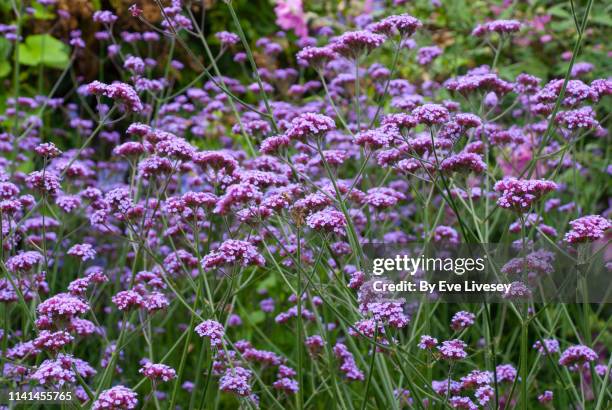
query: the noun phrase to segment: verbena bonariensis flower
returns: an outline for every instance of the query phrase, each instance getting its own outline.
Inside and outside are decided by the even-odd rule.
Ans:
[[[36,251],[27,251],[18,254],[9,258],[6,262],[6,267],[11,273],[25,272],[29,271],[43,260],[43,255]]]
[[[468,397],[458,396],[454,396],[449,399],[449,403],[451,407],[455,409],[474,410],[478,410],[478,406],[472,402],[472,400]]]
[[[284,377],[275,381],[272,385],[275,389],[283,391],[288,394],[294,394],[298,392],[299,386],[298,382],[294,379],[288,377]]]
[[[206,320],[195,327],[196,333],[201,337],[205,337],[210,339],[211,347],[215,347],[219,348],[222,346],[222,342],[225,331],[222,325],[218,322],[214,320]]]
[[[501,194],[496,203],[502,208],[514,210],[518,212],[524,212],[530,209],[532,205],[548,193],[558,189],[557,183],[547,180],[529,180],[519,179],[512,177],[496,182],[493,189]]]
[[[119,310],[123,311],[135,308],[139,308],[143,306],[144,300],[142,296],[138,292],[131,290],[127,290],[119,292],[112,297],[112,302],[116,305]]]
[[[341,362],[340,366],[340,370],[344,373],[346,378],[351,381],[364,380],[364,374],[358,368],[355,361],[352,353],[350,352],[345,344],[339,342],[333,347],[333,351],[335,355]]]
[[[493,377],[492,372],[488,371],[474,370],[468,374],[460,379],[461,385],[463,389],[472,389],[478,386],[481,386],[489,384],[493,382]]]
[[[464,311],[459,311],[452,317],[451,322],[451,328],[456,331],[459,331],[465,329],[474,324],[475,320],[475,316],[473,313]]]
[[[68,255],[74,256],[80,258],[84,262],[88,260],[93,260],[96,256],[96,251],[91,244],[84,243],[82,244],[77,244],[72,246],[67,252]]]
[[[90,307],[88,303],[79,298],[66,293],[60,293],[42,302],[37,308],[37,312],[50,318],[71,318],[75,316],[89,311]]]
[[[487,168],[487,166],[480,155],[474,153],[464,152],[447,157],[440,162],[440,170],[447,173],[458,172],[460,173],[465,172],[483,173]]]
[[[306,224],[313,229],[328,232],[332,232],[341,235],[345,235],[346,219],[343,213],[332,209],[324,209],[324,210],[316,212],[306,218]]]
[[[462,387],[460,382],[458,382],[449,378],[450,379],[444,380],[432,380],[432,388],[437,394],[442,396],[446,396],[448,392],[450,386],[450,394],[458,394],[461,390]]]
[[[592,242],[603,238],[607,230],[612,228],[612,224],[608,219],[598,215],[588,215],[569,222],[571,230],[564,235],[564,240],[570,243]]]
[[[492,33],[507,34],[517,32],[521,29],[521,23],[516,20],[495,20],[493,21],[478,25],[472,32],[472,35],[479,37]]]
[[[128,410],[135,409],[138,403],[137,394],[132,390],[122,385],[118,385],[106,390],[102,391],[93,404],[93,410]]]
[[[35,152],[42,157],[50,158],[54,158],[60,156],[62,152],[53,143],[49,142],[50,143],[42,143],[37,146],[36,145]]]
[[[51,359],[47,359],[41,363],[29,377],[29,379],[33,380],[42,385],[62,386],[68,383],[72,383],[76,382],[76,376],[71,367],[71,363],[58,359],[55,360]]]
[[[437,347],[443,359],[450,360],[458,360],[463,359],[468,356],[465,350],[466,346],[467,347],[466,343],[458,339],[443,341],[441,345]]]
[[[87,85],[87,91],[91,94],[98,95],[102,95],[117,101],[125,107],[128,111],[135,112],[141,112],[144,108],[144,107],[136,91],[128,84],[119,82],[111,84],[105,84],[99,81],[95,81]]]
[[[421,335],[419,343],[417,346],[421,349],[424,350],[430,349],[430,350],[437,346],[438,342],[439,341],[435,338],[431,336],[427,335]]]
[[[571,366],[577,364],[582,364],[587,362],[591,362],[597,360],[598,356],[592,349],[586,346],[582,345],[575,345],[568,348],[562,353],[559,360],[559,364],[565,366]]]
[[[316,113],[304,113],[293,119],[288,129],[285,134],[290,140],[302,140],[307,137],[318,137],[322,136],[328,132],[337,128],[333,119],[325,115]]]
[[[422,47],[418,50],[417,55],[417,62],[421,65],[425,65],[429,64],[436,58],[442,54],[442,49],[436,46],[431,46],[427,47]]]
[[[538,395],[538,401],[543,404],[545,404],[550,403],[553,399],[553,392],[549,390],[545,390],[542,394]]]
[[[389,36],[397,32],[402,36],[411,36],[418,28],[422,27],[422,23],[414,17],[407,14],[402,14],[400,15],[394,15],[387,17],[376,23],[371,24],[367,29],[371,31]]]
[[[139,369],[139,373],[150,379],[154,381],[160,380],[166,382],[176,378],[176,371],[169,366],[162,364],[155,364],[148,361]]]
[[[316,69],[322,69],[325,63],[338,57],[338,56],[332,48],[328,46],[324,47],[315,47],[309,46],[301,50],[296,54],[296,58],[299,64],[305,66],[311,66]]]
[[[219,390],[235,394],[242,397],[246,397],[251,395],[252,389],[249,380],[252,374],[251,371],[239,366],[235,366],[226,370],[224,375],[219,379]]]
[[[507,382],[513,382],[517,376],[517,370],[510,364],[501,364],[496,367],[496,375],[498,383]]]
[[[599,126],[599,122],[595,118],[595,113],[591,107],[583,107],[579,109],[567,111],[558,112],[555,118],[556,122],[563,125],[569,129],[572,130],[579,128],[595,128]]]
[[[65,331],[61,331],[53,332],[46,330],[42,330],[39,335],[35,340],[34,338],[33,344],[36,348],[49,350],[54,351],[60,350],[61,348],[70,343],[74,340],[74,337]]]
[[[206,271],[226,265],[231,264],[239,264],[244,267],[255,265],[256,266],[262,266],[265,264],[265,260],[254,245],[247,241],[230,239],[223,242],[219,248],[205,256],[202,260],[202,267]]]
[[[436,104],[425,104],[419,107],[418,107],[413,110],[412,114],[418,123],[424,124],[430,126],[435,125],[439,125],[449,121],[450,118],[448,110],[442,105]]]
[[[332,50],[345,57],[355,59],[381,46],[385,40],[385,36],[362,30],[360,31],[356,31],[346,32],[334,39],[332,43],[329,46]]]
[[[517,281],[513,281],[515,282],[510,283],[510,287],[503,293],[503,298],[511,300],[512,299],[525,299],[531,297],[532,291],[523,282]]]
[[[93,21],[100,23],[108,24],[112,24],[113,23],[117,20],[117,16],[112,13],[111,11],[105,10],[100,10],[93,13]]]
[[[559,351],[559,342],[555,339],[543,339],[543,345],[539,339],[534,343],[533,348],[538,350],[539,353],[544,355],[558,353]]]
[[[55,173],[48,170],[43,171],[36,171],[32,172],[26,177],[25,182],[32,188],[55,197],[61,190],[61,180],[60,176]]]
[[[484,385],[477,388],[474,394],[480,405],[483,406],[487,405],[495,396],[495,392],[494,388],[488,385]]]
[[[240,42],[240,38],[237,34],[226,31],[222,31],[215,33],[215,37],[225,46],[229,46],[234,45]]]

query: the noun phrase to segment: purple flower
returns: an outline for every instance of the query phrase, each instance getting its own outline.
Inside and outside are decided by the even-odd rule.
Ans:
[[[227,46],[231,46],[236,44],[240,42],[240,38],[237,34],[226,31],[222,31],[215,33],[215,37],[219,40],[222,45]]]
[[[272,384],[275,389],[283,391],[288,394],[293,394],[297,393],[299,389],[299,385],[297,381],[293,379],[286,377],[277,380]]]
[[[438,348],[443,359],[448,360],[458,360],[463,359],[467,357],[467,353],[464,349],[468,346],[464,342],[458,339],[454,339],[452,340],[444,341]]]
[[[13,273],[23,272],[27,272],[43,260],[43,255],[36,251],[27,251],[18,254],[9,258],[6,262],[6,266],[9,271]]]
[[[80,258],[84,262],[88,260],[92,260],[95,259],[96,254],[95,250],[91,244],[83,243],[85,244],[77,244],[73,246],[68,250],[67,254],[73,256]]]
[[[538,401],[543,404],[545,404],[550,403],[553,399],[553,392],[549,390],[545,390],[542,394],[538,395]]]
[[[422,27],[422,23],[414,17],[407,14],[403,14],[399,15],[394,15],[387,17],[380,21],[369,26],[368,29],[373,32],[383,34],[388,36],[398,32],[401,36],[406,37],[412,35],[418,28]]]
[[[366,31],[361,31],[356,31],[346,32],[335,39],[330,45],[332,50],[348,58],[356,59],[364,54],[366,54],[379,47],[385,42],[385,36]]]
[[[475,320],[475,316],[473,313],[464,311],[459,311],[452,317],[451,322],[451,328],[456,331],[464,330],[474,324]]]
[[[608,219],[598,215],[589,215],[577,219],[570,222],[571,230],[565,234],[564,240],[569,243],[592,242],[601,239],[605,236],[605,232],[612,227],[612,225]]]
[[[570,366],[576,364],[580,364],[597,360],[598,356],[592,349],[586,346],[582,345],[575,345],[568,348],[562,353],[559,360],[559,364],[565,366]]]
[[[53,332],[46,330],[42,330],[37,338],[33,342],[33,346],[39,349],[44,349],[54,351],[60,350],[61,348],[70,343],[75,339],[75,338],[65,331],[61,331]]]
[[[344,235],[345,233],[346,220],[344,216],[341,212],[331,209],[324,209],[326,210],[319,211],[307,217],[306,224],[311,228],[315,230],[320,230],[329,232],[333,232],[339,235]]]
[[[435,338],[428,335],[421,335],[419,344],[417,345],[420,349],[425,350],[432,349],[437,346],[438,342],[439,341]]]
[[[341,360],[340,370],[345,374],[346,378],[350,381],[364,380],[364,375],[358,368],[356,364],[353,356],[348,349],[343,343],[338,342],[333,348],[333,351],[337,358]]]
[[[135,409],[138,403],[137,394],[130,389],[122,385],[118,385],[106,390],[102,391],[95,402],[93,404],[93,410],[130,410]]]
[[[467,375],[461,378],[461,383],[462,389],[472,389],[478,386],[482,386],[490,384],[493,380],[492,372],[486,371],[474,370]]]
[[[112,297],[112,302],[116,305],[119,310],[123,311],[128,310],[134,308],[139,308],[143,306],[144,300],[140,294],[132,290],[127,290],[119,292]]]
[[[574,77],[579,77],[586,74],[590,73],[594,69],[594,65],[590,63],[586,62],[578,62],[573,65],[571,72],[571,76]]]
[[[501,383],[502,382],[514,382],[514,380],[517,376],[517,372],[515,368],[510,364],[503,364],[496,367],[496,373],[497,381]]]
[[[106,24],[110,24],[114,23],[117,19],[117,16],[112,13],[113,12],[106,10],[102,10],[104,11],[98,11],[94,12],[93,16],[93,20],[96,22]]]
[[[493,189],[501,194],[496,203],[501,207],[507,209],[512,209],[518,212],[525,212],[537,201],[546,194],[559,188],[556,183],[546,180],[521,180],[513,177],[510,177],[496,183]]]
[[[258,251],[256,247],[247,241],[237,240],[230,240],[232,239],[224,241],[219,248],[205,256],[202,260],[202,268],[207,271],[216,268],[229,264],[234,264],[238,263],[242,266],[245,267],[253,265],[262,266],[265,264],[265,259]]]
[[[87,85],[87,90],[90,94],[99,95],[103,95],[119,102],[129,111],[134,112],[141,112],[144,108],[137,94],[131,86],[125,83],[118,82],[108,85],[97,81],[95,81]]]
[[[472,410],[478,410],[478,406],[474,404],[470,398],[468,397],[456,396],[454,396],[449,399],[450,406],[455,409]]]
[[[222,340],[225,333],[223,326],[219,322],[212,320],[206,320],[195,327],[196,333],[201,337],[205,337],[210,339],[210,343],[212,347],[220,348],[222,345]]]
[[[544,355],[558,353],[559,351],[559,342],[555,339],[544,339],[542,344],[539,340],[534,343],[533,348],[538,350],[539,353]]]
[[[36,171],[32,172],[26,177],[25,181],[28,186],[39,191],[44,192],[52,196],[56,196],[60,192],[61,188],[60,177],[56,174],[48,170],[43,171]]]
[[[302,140],[308,136],[317,137],[322,136],[328,132],[337,129],[333,119],[325,115],[314,113],[306,113],[300,115],[292,120],[290,126],[285,135],[291,140]]]
[[[49,359],[42,362],[29,377],[31,379],[42,385],[50,384],[48,385],[62,386],[67,383],[76,383],[76,376],[71,367],[72,362],[59,358],[55,360]]]
[[[418,50],[417,55],[417,62],[421,65],[426,65],[432,62],[434,59],[442,54],[442,50],[436,46],[431,46],[427,47],[423,47]]]
[[[599,126],[599,122],[595,118],[595,113],[591,107],[581,107],[583,108],[567,111],[558,112],[554,120],[558,123],[563,125],[571,130],[578,128],[596,128]]]
[[[249,382],[252,372],[239,366],[235,366],[226,370],[224,375],[219,379],[219,389],[222,391],[232,393],[242,397],[246,397],[251,395],[251,387]]]
[[[450,120],[449,111],[444,106],[437,104],[425,104],[419,107],[418,107],[413,110],[412,114],[419,123],[424,124],[429,126],[442,124]]]
[[[321,336],[317,335],[312,335],[314,336],[307,337],[305,341],[305,344],[310,354],[314,356],[321,352],[326,343],[325,342]]]
[[[53,158],[57,157],[61,155],[62,151],[57,148],[52,142],[48,143],[42,143],[37,146],[36,145],[35,152],[42,157]]]
[[[160,380],[166,382],[176,378],[176,371],[172,368],[166,365],[162,364],[154,364],[148,361],[139,369],[139,373],[150,379],[155,381]]]
[[[481,37],[487,34],[495,33],[504,34],[514,33],[519,31],[521,27],[521,23],[516,20],[496,20],[478,25],[472,32],[472,36]]]
[[[474,394],[477,399],[479,404],[482,406],[486,406],[495,396],[495,391],[492,387],[488,385],[484,385],[477,388]]]
[[[299,51],[296,55],[296,58],[299,64],[303,66],[310,66],[316,69],[322,69],[325,63],[338,57],[338,56],[332,48],[328,46],[324,47],[318,47],[308,46]]]
[[[454,172],[465,173],[471,172],[478,173],[483,173],[487,168],[487,164],[482,159],[480,155],[473,153],[461,152],[463,153],[456,154],[442,160],[440,164],[440,168],[443,172],[450,173]]]
[[[66,293],[60,293],[46,300],[37,306],[37,312],[50,318],[70,318],[83,313],[87,312],[90,308],[87,303],[79,298]]]

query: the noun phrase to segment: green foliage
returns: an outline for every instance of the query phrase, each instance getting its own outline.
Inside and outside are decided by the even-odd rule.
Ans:
[[[61,69],[66,67],[69,62],[69,49],[64,43],[48,34],[28,35],[24,42],[18,45],[18,60],[20,64],[32,66],[42,65],[48,67]]]
[[[7,76],[11,70],[11,66],[8,58],[10,54],[11,48],[9,41],[3,38],[0,38],[0,78]]]

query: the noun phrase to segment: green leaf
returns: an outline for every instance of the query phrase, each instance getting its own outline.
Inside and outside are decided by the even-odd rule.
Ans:
[[[612,19],[609,15],[605,14],[600,14],[602,15],[596,15],[591,17],[591,22],[594,23],[601,25],[608,26],[608,27],[612,26]]]
[[[0,61],[0,78],[6,77],[11,71],[11,65],[6,61]]]
[[[253,324],[258,324],[264,321],[265,319],[265,315],[263,311],[258,310],[250,313],[249,314],[249,321]]]
[[[8,57],[11,49],[11,45],[9,41],[3,38],[0,38],[0,79],[6,76],[10,73],[11,69],[11,65],[8,61]]]
[[[257,289],[261,291],[262,290],[268,290],[276,286],[277,282],[276,277],[272,275],[270,275],[261,281],[258,286]]]
[[[24,43],[20,43],[18,47],[19,55],[19,63],[25,65],[32,66],[43,65],[49,67],[61,69],[66,67],[69,61],[69,48],[61,41],[47,34],[42,35],[33,35],[27,36]]]
[[[50,20],[55,18],[55,14],[52,12],[46,7],[38,3],[32,3],[32,7],[34,8],[34,12],[33,16],[35,19],[46,20]]]

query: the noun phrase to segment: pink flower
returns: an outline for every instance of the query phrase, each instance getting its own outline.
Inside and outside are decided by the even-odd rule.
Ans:
[[[308,30],[305,13],[304,13],[302,0],[276,0],[275,12],[277,17],[276,22],[282,29],[287,30],[293,29],[297,36],[302,37],[308,36]]]
[[[103,391],[100,394],[98,398],[93,404],[93,410],[100,410],[107,409],[112,410],[128,410],[135,409],[138,403],[137,394],[129,388],[119,385]]]
[[[212,347],[221,347],[223,337],[225,333],[223,326],[219,322],[212,320],[207,320],[199,324],[195,329],[196,333],[201,337],[209,338]]]
[[[139,373],[152,380],[160,380],[166,382],[176,378],[176,371],[172,368],[166,365],[162,364],[155,364],[150,362],[146,362],[139,371]]]

